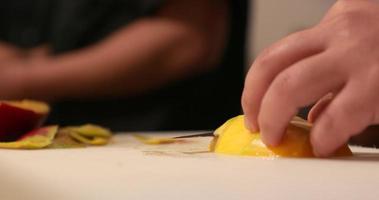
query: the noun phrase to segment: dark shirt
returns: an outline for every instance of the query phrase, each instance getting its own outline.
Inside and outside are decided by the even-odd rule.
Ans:
[[[102,39],[117,29],[128,24],[134,20],[153,13],[161,3],[162,0],[10,0],[1,2],[0,11],[0,35],[1,39],[25,48],[33,47],[45,43],[49,43],[56,54],[84,47],[92,44]]]
[[[246,16],[247,10],[247,1],[241,0],[230,0],[231,16],[231,23],[230,34],[225,52],[220,66],[214,70],[191,78],[173,83],[169,86],[158,89],[151,93],[129,98],[99,99],[89,99],[56,102],[53,106],[53,111],[50,117],[49,123],[56,123],[64,125],[72,125],[90,122],[110,127],[115,130],[178,130],[213,129],[229,118],[239,114],[241,110],[240,105],[240,98],[243,85],[243,78]],[[0,10],[0,39],[25,48],[34,47],[48,42],[53,49],[54,53],[58,54],[90,45],[100,40],[119,28],[143,16],[150,15],[164,2],[159,0],[22,0],[3,1]]]

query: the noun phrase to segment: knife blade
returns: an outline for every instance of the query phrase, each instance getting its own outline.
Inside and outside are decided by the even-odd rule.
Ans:
[[[214,136],[214,132],[205,132],[207,133],[194,134],[181,136],[173,137],[173,139],[181,139],[188,138],[203,137],[212,137]]]

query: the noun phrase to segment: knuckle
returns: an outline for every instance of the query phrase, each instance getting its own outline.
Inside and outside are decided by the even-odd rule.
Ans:
[[[331,11],[332,13],[336,13],[337,14],[349,12],[353,11],[357,11],[361,10],[357,4],[355,0],[339,0],[332,6]],[[353,1],[356,4],[352,4]]]
[[[305,30],[299,31],[291,34],[291,35],[288,36],[287,40],[291,40],[295,42],[303,40],[307,38],[308,38],[309,34],[311,33],[311,29],[307,29]]]
[[[341,0],[337,1],[333,6],[332,9],[338,11],[344,10],[348,8],[348,4],[346,4],[346,1],[350,1],[348,0]]]
[[[272,48],[268,48],[264,50],[263,50],[261,54],[259,55],[255,61],[254,65],[254,69],[263,69],[266,67],[263,67],[269,65],[272,61],[273,58],[272,53]]]
[[[273,95],[281,98],[287,99],[292,96],[292,95],[296,89],[296,82],[295,84],[296,77],[292,77],[294,76],[290,73],[284,73],[286,72],[279,74],[272,84],[271,89],[271,93],[272,91]]]
[[[360,17],[360,14],[358,12],[354,11],[347,11],[339,15],[336,19],[339,25],[345,28],[351,28],[355,26],[356,24],[357,19],[361,18]]]
[[[346,104],[342,104],[334,109],[334,110],[336,117],[342,118],[344,117],[357,115],[358,113],[362,111],[362,107],[357,103],[348,103],[350,104],[344,103]]]
[[[357,27],[361,26],[361,22],[360,22],[362,17],[361,13],[354,11],[346,11],[342,13],[334,17],[334,18],[331,22],[331,27],[335,30],[330,32],[338,38],[350,38],[355,35],[357,34],[357,30],[359,30]]]
[[[270,56],[266,56],[263,58],[259,58],[259,60],[256,60],[256,61],[253,66],[251,72],[252,76],[248,77],[247,81],[251,82],[250,83],[254,81],[260,81],[265,80],[272,75],[273,71],[272,72],[271,62],[273,62],[273,58],[272,60]],[[244,83],[246,84],[246,82]],[[246,87],[246,85],[244,86]]]
[[[293,46],[302,45],[300,44],[308,43],[312,40],[316,39],[315,37],[317,32],[318,32],[317,26],[315,27],[313,27],[299,31],[295,32],[284,38],[282,43],[280,44],[284,44],[284,48],[281,49],[285,49],[290,43]]]
[[[366,117],[371,116],[364,110],[366,109],[358,104],[352,103],[347,105],[348,104],[338,106],[333,109],[333,113],[329,112],[325,112],[326,118],[323,122],[325,130],[331,130],[343,137],[347,138],[358,133],[367,126],[368,118]]]
[[[269,47],[263,50],[255,60],[254,64],[253,65],[253,70],[256,71],[260,70],[264,71],[269,70],[270,66],[272,66],[272,63],[276,62],[276,59],[282,55],[282,52],[289,50],[294,46],[298,45],[303,43],[303,41],[308,41],[311,37],[312,33],[312,29],[309,29],[301,31],[292,34],[288,36]]]

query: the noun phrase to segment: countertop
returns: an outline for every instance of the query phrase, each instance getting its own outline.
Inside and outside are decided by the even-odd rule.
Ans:
[[[108,146],[70,149],[16,150],[0,150],[0,199],[5,200],[21,199],[36,200],[77,200],[116,199],[141,200],[147,199],[160,200],[179,199],[183,200],[206,199],[234,199],[359,199],[379,199],[379,150],[367,148],[351,147],[356,156],[349,158],[327,159],[302,159],[280,158],[273,159],[217,155],[206,151],[210,138],[200,138],[190,139],[182,143],[152,146],[142,144],[129,134],[118,134]],[[178,132],[176,133],[156,133],[157,136],[168,136],[186,134]]]

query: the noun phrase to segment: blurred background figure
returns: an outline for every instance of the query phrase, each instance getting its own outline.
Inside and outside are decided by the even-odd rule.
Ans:
[[[0,8],[0,99],[15,99],[30,98],[50,101],[54,107],[49,123],[68,124],[72,125],[91,122],[110,127],[115,130],[152,130],[213,129],[225,120],[240,113],[240,97],[243,84],[244,52],[247,2],[242,0],[205,0],[199,1],[183,0],[5,0]]]

